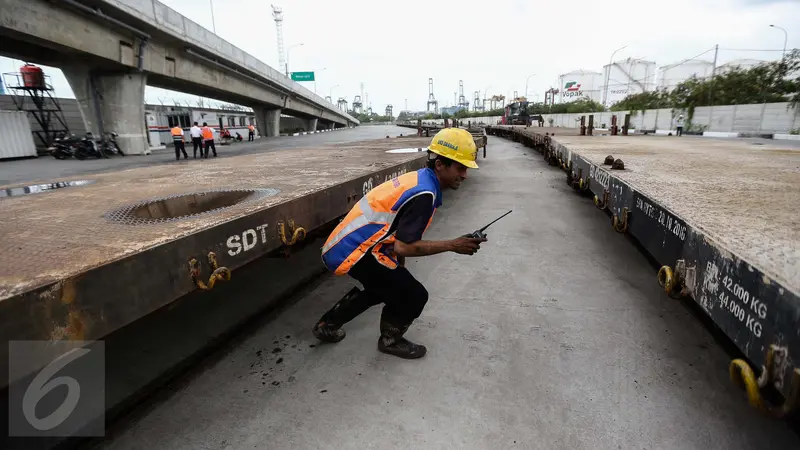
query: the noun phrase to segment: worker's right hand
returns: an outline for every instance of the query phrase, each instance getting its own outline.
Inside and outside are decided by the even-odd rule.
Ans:
[[[451,251],[461,254],[472,255],[478,251],[480,247],[480,243],[488,240],[484,238],[478,238],[466,237],[462,236],[451,241]]]

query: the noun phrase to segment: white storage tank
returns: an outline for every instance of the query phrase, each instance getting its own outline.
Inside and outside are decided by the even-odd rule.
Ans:
[[[700,79],[706,78],[711,76],[713,68],[713,62],[699,59],[691,59],[693,60],[681,61],[660,67],[658,85],[659,89],[665,89],[669,91],[673,89],[679,84],[689,79],[694,76]]]
[[[647,61],[642,59],[628,58],[624,60],[616,61],[610,65],[604,66],[603,77],[603,89],[608,91],[605,94],[605,104],[610,105],[620,101],[629,95],[655,90],[656,84],[656,63],[652,61]],[[608,80],[608,86],[604,85],[606,80]]]
[[[752,59],[736,59],[721,65],[717,68],[717,74],[722,74],[732,69],[737,67],[742,70],[746,70],[767,62],[767,61]]]
[[[586,70],[576,70],[571,72],[563,74],[559,76],[559,87],[558,102],[561,103],[571,102],[583,98],[587,98],[599,102],[601,98],[601,92],[600,87],[602,83],[602,74],[598,72]]]

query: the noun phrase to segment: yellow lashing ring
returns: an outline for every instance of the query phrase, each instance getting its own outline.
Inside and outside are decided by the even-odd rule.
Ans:
[[[734,359],[731,363],[729,369],[730,378],[735,385],[741,389],[745,390],[749,401],[750,405],[762,411],[766,411],[762,398],[757,379],[752,369],[748,363],[742,359]]]
[[[282,243],[287,246],[295,245],[293,244],[304,239],[306,235],[306,230],[301,227],[295,227],[295,223],[292,219],[288,219],[288,224],[291,234],[291,238],[287,238],[286,234],[285,225],[282,221],[278,223],[278,233]]]
[[[761,379],[757,379],[754,372],[748,363],[742,359],[734,359],[731,363],[729,369],[730,377],[733,383],[745,391],[750,404],[764,414],[773,418],[782,418],[793,412],[800,402],[800,368],[795,368],[792,373],[789,392],[783,404],[779,406],[770,405],[765,402],[761,393],[761,389],[772,381],[774,376],[773,372],[777,346],[770,345]]]
[[[672,269],[668,266],[662,266],[658,272],[657,278],[660,286],[663,287],[666,293],[669,294],[671,293],[674,287],[675,280]]]
[[[620,233],[626,233],[628,226],[628,208],[624,207],[622,211],[622,218],[620,219],[618,215],[614,214],[612,221],[612,226],[614,230]]]
[[[189,271],[192,279],[196,286],[202,290],[209,290],[213,289],[217,281],[229,281],[231,278],[231,271],[226,267],[218,267],[215,252],[209,252],[207,257],[212,271],[207,285],[200,277],[200,265],[196,258],[191,258],[189,262]]]
[[[608,190],[604,190],[602,203],[600,200],[598,196],[596,194],[594,197],[594,203],[596,207],[602,210],[606,208],[608,206],[609,192]]]

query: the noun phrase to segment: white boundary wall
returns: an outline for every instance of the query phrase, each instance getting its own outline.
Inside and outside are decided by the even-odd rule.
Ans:
[[[791,130],[800,128],[800,111],[788,107],[789,103],[768,103],[766,104],[731,105],[696,108],[692,122],[693,126],[706,126],[705,131],[732,133],[761,133],[768,134],[779,133],[788,134]],[[675,117],[682,112],[686,116],[686,111],[675,110],[673,115],[673,110],[668,108],[639,111],[631,116],[631,124],[635,130],[675,130]],[[553,119],[553,126],[558,127],[579,128],[581,116],[587,116],[594,114],[594,128],[607,128],[611,126],[611,117],[616,114],[619,127],[623,124],[625,114],[630,111],[616,111],[612,112],[561,114],[544,114],[545,126],[549,126],[549,119]],[[501,116],[465,118],[460,120],[464,124],[470,121],[474,124],[496,125],[501,123]],[[428,120],[423,122],[441,124],[443,120]]]

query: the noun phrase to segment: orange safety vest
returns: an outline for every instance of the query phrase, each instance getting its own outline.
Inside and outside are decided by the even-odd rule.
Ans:
[[[399,210],[411,199],[423,194],[433,194],[433,212],[442,204],[440,185],[434,172],[428,168],[405,174],[387,181],[368,192],[350,211],[329,236],[322,249],[322,259],[325,266],[337,275],[344,275],[370,250],[378,262],[390,269],[396,269],[398,262],[392,246],[395,241],[394,232],[388,234]],[[425,230],[429,227],[433,218],[433,214],[427,224]]]
[[[204,140],[213,140],[213,132],[211,128],[207,126],[201,129]]]
[[[173,136],[173,140],[182,140],[184,136],[184,130],[180,127],[176,126],[171,129],[171,135]]]
[[[253,132],[255,129],[256,128],[252,125],[249,125],[248,128],[250,132]]]

